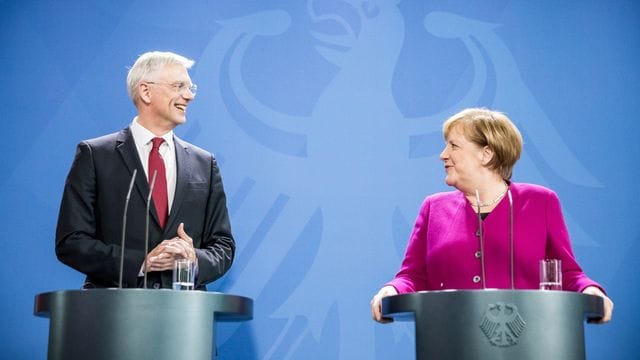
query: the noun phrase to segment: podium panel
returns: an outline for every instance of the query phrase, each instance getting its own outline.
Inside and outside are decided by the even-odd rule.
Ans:
[[[415,321],[416,359],[526,359],[565,360],[585,358],[583,324],[586,319],[598,319],[604,315],[603,299],[597,296],[564,291],[510,290],[449,290],[411,293],[387,297],[382,299],[382,315],[396,320]]]
[[[215,355],[215,321],[243,321],[253,319],[253,301],[246,297],[201,291],[176,291],[165,289],[92,289],[49,292],[35,296],[34,315],[50,318],[48,349],[48,360],[67,359],[212,359]]]

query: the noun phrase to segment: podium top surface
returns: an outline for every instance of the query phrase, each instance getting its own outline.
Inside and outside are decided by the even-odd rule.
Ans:
[[[600,319],[604,314],[604,306],[602,298],[592,295],[566,291],[516,290],[484,289],[486,290],[451,290],[425,291],[401,294],[387,297],[382,299],[382,310],[383,316],[401,320],[410,320],[417,313],[427,311],[441,311],[452,307],[457,308],[479,307],[484,309],[488,303],[502,302],[519,304],[519,305],[541,310],[553,308],[572,310],[578,312],[588,319]]]
[[[34,315],[41,317],[50,317],[52,312],[76,306],[89,306],[102,309],[105,311],[141,307],[163,308],[168,311],[174,310],[179,311],[209,311],[214,314],[216,321],[238,321],[251,320],[253,316],[253,300],[242,296],[194,290],[190,291],[181,291],[166,289],[113,289],[104,289],[67,290],[41,293],[35,296]]]

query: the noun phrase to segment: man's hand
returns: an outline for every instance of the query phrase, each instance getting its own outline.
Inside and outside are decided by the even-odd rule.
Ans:
[[[153,249],[147,256],[145,262],[147,272],[172,270],[174,265],[175,260],[184,258],[189,259],[195,262],[197,259],[193,244],[193,240],[184,230],[184,225],[182,222],[178,228],[176,237],[174,238],[165,240]]]
[[[178,237],[182,241],[181,245],[183,246],[184,252],[184,258],[189,259],[196,263],[197,259],[192,239],[184,230],[184,225],[182,222],[179,226],[177,231]]]

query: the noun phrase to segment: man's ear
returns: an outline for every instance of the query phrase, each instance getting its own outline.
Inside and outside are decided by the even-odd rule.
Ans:
[[[138,85],[138,96],[141,102],[147,105],[150,104],[151,100],[151,95],[150,88],[149,84],[142,82],[141,81]]]

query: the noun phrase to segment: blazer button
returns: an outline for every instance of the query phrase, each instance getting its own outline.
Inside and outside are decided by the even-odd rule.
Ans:
[[[481,258],[481,251],[476,251],[475,254],[475,258],[479,258],[477,259]]]
[[[480,282],[481,279],[480,276],[477,275],[473,277],[473,282],[476,283]]]
[[[158,289],[160,288],[160,284],[158,283],[154,283],[153,286],[154,289]]]

